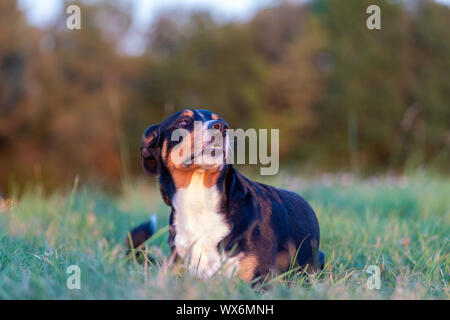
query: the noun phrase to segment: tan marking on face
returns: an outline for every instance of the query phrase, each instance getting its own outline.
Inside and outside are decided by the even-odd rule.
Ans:
[[[211,116],[212,119],[215,120],[219,120],[220,117],[216,114],[214,112]]]
[[[176,188],[184,188],[188,186],[190,182],[192,175],[195,170],[194,168],[188,169],[190,168],[183,168],[182,165],[173,162],[172,160],[171,153],[175,151],[173,149],[168,153],[167,147],[168,141],[164,141],[163,145],[162,150],[164,156],[164,160],[168,169],[171,174],[175,184]],[[190,139],[183,139],[182,143],[188,143],[193,140],[193,133],[191,132],[189,136]],[[191,155],[193,151],[193,146],[191,144]],[[179,149],[178,152],[182,152]],[[191,110],[186,110],[189,111]]]
[[[200,173],[204,176],[202,177],[203,181],[204,188],[210,188],[216,185],[218,179],[220,175],[220,171],[216,169],[213,173],[211,170],[207,170],[195,168],[190,170],[178,170],[175,168],[169,168],[173,179],[177,188],[187,188],[191,181],[193,175]]]
[[[183,116],[188,116],[192,117],[194,116],[194,112],[192,110],[188,109],[186,110],[181,113],[180,117]]]
[[[186,171],[176,170],[176,165],[171,160],[171,156],[167,149],[167,146],[168,142],[164,140],[162,148],[163,161],[165,162],[168,169],[171,174],[177,188],[179,188],[189,184],[190,180],[190,175],[184,175],[184,173],[188,173],[188,171]]]
[[[239,268],[237,274],[244,282],[250,282],[254,277],[256,269],[258,265],[258,262],[256,256],[252,255],[247,255],[243,257],[242,257],[239,262]]]
[[[169,164],[168,161],[169,155],[167,153],[167,141],[164,140],[161,148],[161,158],[163,163],[168,164]]]
[[[203,178],[203,183],[206,188],[209,188],[216,185],[221,171],[221,167],[214,168],[205,170],[201,168],[201,164],[195,164],[194,159],[192,159],[192,163],[187,166],[175,163],[172,159],[171,152],[182,152],[181,150],[191,149],[190,154],[193,155],[198,150],[202,150],[202,139],[198,139],[196,146],[194,137],[195,133],[193,130],[182,142],[179,149],[175,150],[173,149],[168,153],[167,146],[168,142],[164,140],[162,151],[164,156],[163,158],[173,178],[177,188],[186,188],[190,183],[192,175],[199,170],[204,171]],[[191,144],[189,146],[185,146],[186,142]]]
[[[203,183],[206,188],[210,188],[216,185],[221,172],[222,166],[214,167],[210,167],[206,169],[202,169],[203,163],[199,164],[195,163],[196,159],[191,159],[191,163],[187,165],[184,165],[173,160],[172,155],[176,158],[180,156],[171,153],[180,151],[181,157],[186,156],[182,152],[190,149],[190,155],[195,155],[199,150],[203,150],[203,140],[202,135],[205,128],[205,122],[199,127],[195,127],[183,140],[181,144],[169,151],[168,148],[168,141],[164,141],[162,148],[163,160],[170,172],[177,188],[184,188],[188,187],[191,181],[192,175],[200,170],[202,171]],[[193,116],[194,114],[192,110],[187,109],[179,116]],[[202,155],[197,154],[198,157],[202,157]]]

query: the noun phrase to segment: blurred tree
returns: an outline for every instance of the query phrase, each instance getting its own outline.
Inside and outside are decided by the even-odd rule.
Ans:
[[[283,1],[276,6],[260,10],[250,22],[250,26],[257,49],[261,53],[271,62],[278,62],[284,55],[288,45],[298,39],[298,33],[301,31],[300,26],[305,16],[303,6]]]
[[[263,95],[263,76],[265,69],[265,62],[254,47],[249,30],[244,26],[226,25],[218,26],[207,13],[196,13],[189,20],[187,24],[178,25],[174,22],[169,22],[170,17],[162,17],[164,23],[156,22],[159,27],[153,37],[158,40],[155,44],[159,50],[149,52],[146,71],[144,75],[142,91],[147,102],[160,110],[156,117],[152,117],[153,110],[148,112],[148,119],[160,120],[163,116],[186,107],[201,108],[210,108],[225,116],[233,126],[256,126],[264,104]],[[163,45],[161,40],[171,34],[170,40]]]
[[[63,11],[55,25],[47,30],[38,30],[23,26],[11,27],[11,25],[23,23],[23,19],[17,19],[17,9],[14,2],[8,1],[12,4],[0,12],[9,19],[0,21],[10,24],[3,29],[17,31],[19,36],[32,35],[23,40],[27,45],[20,45],[21,37],[14,37],[10,43],[18,43],[18,52],[14,61],[21,61],[19,57],[24,57],[26,61],[25,67],[15,67],[16,73],[6,74],[6,83],[10,84],[13,76],[24,78],[19,72],[27,75],[24,93],[26,99],[23,107],[16,103],[15,107],[20,112],[25,112],[20,132],[10,130],[9,139],[13,140],[8,150],[4,151],[9,157],[2,157],[2,168],[7,168],[0,176],[2,185],[12,176],[16,179],[35,177],[47,185],[53,185],[61,180],[68,181],[80,172],[87,176],[118,179],[121,172],[121,166],[117,132],[121,128],[113,116],[121,104],[120,77],[123,67],[122,59],[116,53],[118,39],[113,39],[112,34],[120,35],[116,24],[112,32],[104,28],[104,20],[117,21],[122,14],[122,21],[130,21],[128,14],[108,4],[99,3],[95,6],[82,6],[83,17],[82,30],[67,30],[65,26],[66,17]],[[15,116],[9,114],[6,118],[2,117],[2,128],[13,128]],[[11,94],[11,87],[2,85],[1,89]],[[10,51],[13,46],[8,46]]]
[[[27,104],[27,91],[29,83],[27,68],[30,57],[27,52],[30,46],[29,43],[31,35],[23,15],[18,8],[16,2],[7,0],[0,2],[0,186],[6,184],[8,175],[15,166],[15,161],[10,158],[15,149],[13,144],[23,138],[23,136],[29,134],[31,120],[33,113],[30,105]]]
[[[416,15],[416,21],[413,32],[414,50],[415,55],[413,65],[416,77],[411,89],[411,95],[415,106],[419,113],[418,120],[410,124],[410,132],[406,132],[410,139],[405,153],[410,155],[418,152],[419,159],[426,163],[436,162],[449,168],[448,164],[450,160],[450,33],[450,7],[437,4],[431,1],[418,1]],[[405,118],[406,126],[409,119]]]
[[[282,128],[280,135],[280,153],[283,158],[296,157],[300,154],[299,150],[303,150],[307,133],[318,125],[314,109],[319,101],[323,89],[325,74],[330,66],[325,49],[328,41],[326,35],[319,22],[314,16],[308,15],[301,22],[296,40],[287,45],[286,51],[278,63],[273,64],[267,80],[267,94],[268,108],[264,111],[264,127]]]
[[[404,57],[410,49],[407,40],[407,13],[398,2],[378,1],[382,14],[382,30],[367,30],[366,25],[366,8],[373,2],[365,0],[361,1],[317,0],[311,4],[324,24],[330,40],[328,51],[335,67],[329,74],[324,94],[316,110],[321,122],[314,132],[314,137],[320,141],[327,141],[327,144],[315,144],[311,146],[324,165],[341,167],[351,165],[355,170],[360,166],[371,168],[385,166],[389,163],[393,148],[392,142],[401,118],[407,107],[404,79],[409,76],[408,65]]]
[[[382,11],[382,30],[366,29],[366,9],[373,0],[312,0],[304,4],[282,1],[272,7],[260,10],[247,22],[218,23],[206,12],[168,11],[158,16],[149,33],[146,53],[139,56],[123,56],[124,41],[132,26],[131,1],[101,1],[76,3],[82,5],[82,29],[70,31],[65,28],[65,11],[60,12],[55,24],[42,29],[29,26],[14,0],[0,1],[0,187],[6,188],[10,177],[21,183],[33,178],[48,186],[54,186],[72,179],[75,174],[102,179],[109,184],[128,178],[129,173],[141,172],[139,158],[140,135],[148,125],[160,122],[167,115],[187,107],[210,109],[220,114],[235,128],[280,128],[281,160],[294,166],[309,164],[319,170],[353,170],[366,173],[429,164],[447,170],[450,153],[450,77],[450,8],[428,0],[403,1],[376,0]]]

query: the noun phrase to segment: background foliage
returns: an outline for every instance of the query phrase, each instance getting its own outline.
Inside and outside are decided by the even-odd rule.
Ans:
[[[242,22],[217,22],[206,12],[182,12],[174,10],[161,14],[148,32],[146,51],[138,57],[119,54],[120,41],[131,26],[132,18],[125,6],[113,1],[82,2],[82,31],[69,31],[65,26],[66,15],[62,12],[56,23],[45,28],[30,27],[14,0],[0,1],[0,188],[7,190],[11,181],[37,181],[51,188],[73,179],[74,175],[99,178],[111,185],[125,175],[140,173],[138,148],[141,133],[148,125],[160,122],[166,115],[186,107],[204,107],[219,113],[235,128],[280,128],[280,156],[283,166],[304,171],[332,171],[351,170],[365,174],[393,169],[398,171],[427,165],[447,173],[450,145],[450,8],[430,1],[375,1],[382,10],[382,30],[370,31],[365,26],[367,15],[364,11],[373,0],[315,0],[302,4],[285,2],[260,10],[250,20]]]

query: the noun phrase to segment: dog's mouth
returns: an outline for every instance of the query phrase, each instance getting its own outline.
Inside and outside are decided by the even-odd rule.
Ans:
[[[223,137],[218,137],[214,136],[205,138],[205,140],[198,144],[194,143],[190,153],[185,155],[180,168],[190,169],[193,166],[199,166],[203,168],[216,167],[214,166],[225,164],[227,157],[226,150],[227,142],[225,134]]]
[[[217,152],[217,155],[222,154],[223,154],[224,150],[223,147],[219,146],[214,146],[208,146],[202,150],[204,156],[205,155],[210,155],[213,157],[215,157]]]
[[[210,157],[208,156],[214,157],[222,155],[224,155],[224,148],[220,146],[208,145],[202,149],[198,151],[193,153],[190,158],[190,159],[193,164],[196,159],[200,159],[203,157]]]
[[[216,141],[215,137],[211,137],[211,139],[207,142],[203,144],[202,148],[197,148],[198,150],[194,149],[194,151],[191,157],[191,161],[198,157],[211,157],[215,158],[217,156],[224,155],[224,149],[222,145],[221,146],[221,141]]]

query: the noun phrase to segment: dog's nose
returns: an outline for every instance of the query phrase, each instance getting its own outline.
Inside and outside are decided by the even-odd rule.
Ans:
[[[228,126],[224,121],[218,120],[214,120],[216,121],[213,121],[209,124],[208,129],[213,129],[221,131],[224,135],[225,134],[228,128]]]

